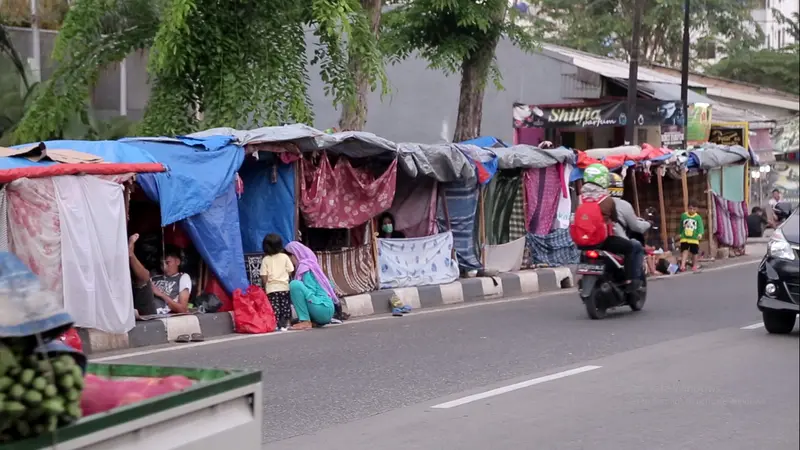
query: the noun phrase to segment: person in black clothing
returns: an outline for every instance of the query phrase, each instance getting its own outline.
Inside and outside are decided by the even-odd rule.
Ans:
[[[767,219],[766,219],[764,210],[757,206],[752,208],[751,214],[747,217],[748,233],[748,237],[762,237],[764,228],[768,223]]]
[[[395,221],[393,215],[387,212],[380,216],[379,223],[380,230],[379,231],[379,238],[395,238],[393,239],[401,238],[401,239],[406,237],[404,233],[395,229]]]

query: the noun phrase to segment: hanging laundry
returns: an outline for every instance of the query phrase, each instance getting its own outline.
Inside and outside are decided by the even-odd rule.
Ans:
[[[393,161],[385,172],[377,179],[366,170],[353,168],[347,158],[339,158],[335,167],[331,167],[327,154],[323,153],[320,158],[319,166],[315,168],[309,160],[303,159],[301,163],[302,175],[300,206],[309,227],[316,228],[350,228],[360,225],[390,208],[395,194],[397,170],[397,160]]]
[[[453,235],[450,231],[431,236],[411,239],[378,239],[379,250],[378,255],[380,287],[384,289],[430,285],[445,284],[455,281],[459,275],[459,271],[455,261],[451,258],[453,247]]]
[[[529,232],[536,235],[547,235],[551,230],[555,219],[562,187],[561,179],[564,172],[558,164],[540,169],[527,169],[524,173],[524,182],[526,194],[526,216]]]

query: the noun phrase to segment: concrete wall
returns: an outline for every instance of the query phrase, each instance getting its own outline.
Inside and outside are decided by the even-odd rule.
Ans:
[[[382,101],[378,93],[370,94],[367,130],[393,141],[433,143],[451,139],[456,121],[460,76],[447,77],[441,72],[428,69],[425,60],[411,59],[386,69],[392,90]],[[561,78],[563,62],[538,54],[528,55],[506,42],[500,42],[497,51],[497,58],[501,68],[505,90],[499,91],[491,84],[487,87],[483,111],[482,134],[495,136],[511,142],[513,134],[511,112],[513,102],[538,103],[556,103],[574,101],[561,98]],[[128,116],[134,119],[142,118],[149,94],[146,51],[129,55],[127,62],[127,104]],[[120,108],[120,78],[119,65],[115,64],[104,70],[92,92],[92,105],[101,117],[118,116]],[[317,70],[310,68],[311,80],[309,94],[315,109],[315,127],[323,129],[338,125],[339,114],[325,95]],[[54,67],[50,59],[56,32],[43,31],[41,35],[43,66],[43,80],[52,75]],[[31,31],[27,29],[10,29],[12,40],[24,59],[32,55]],[[307,48],[312,49],[314,44],[309,40]]]

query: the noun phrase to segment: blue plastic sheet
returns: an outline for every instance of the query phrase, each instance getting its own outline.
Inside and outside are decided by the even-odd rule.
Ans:
[[[152,155],[145,151],[120,141],[83,141],[62,140],[58,141],[44,141],[46,148],[69,150],[77,151],[101,157],[105,163],[158,163]],[[50,161],[34,162],[22,157],[1,157],[0,162],[0,170],[5,170],[32,167],[40,167],[49,166],[57,163]],[[20,148],[31,144],[26,144],[12,148]]]
[[[184,139],[184,143],[127,139],[125,143],[145,151],[154,157],[156,161],[166,165],[169,172],[153,174],[140,174],[139,181],[154,179],[158,194],[157,200],[161,209],[161,225],[165,226],[200,213],[208,209],[215,200],[233,183],[236,173],[244,159],[244,152],[242,148],[231,143],[231,137],[215,136],[205,139]]]
[[[239,201],[241,237],[245,253],[261,253],[263,237],[270,233],[275,233],[281,236],[284,244],[294,240],[295,220],[295,173],[293,164],[284,164],[278,163],[276,182],[272,183],[273,166],[265,164],[247,164],[243,166],[239,173],[244,185],[244,191]]]
[[[447,212],[447,217],[440,200],[438,207],[437,218],[439,229],[443,232],[452,230],[457,259],[460,266],[466,270],[479,269],[483,266],[478,258],[476,225],[477,223],[476,216],[478,201],[478,191],[476,185],[471,185],[461,182],[454,182],[439,185],[444,190]],[[448,217],[451,230],[448,230]]]
[[[489,136],[483,136],[460,143],[465,144],[473,145],[481,147],[508,147],[503,141],[497,138]]]
[[[230,183],[223,193],[213,201],[209,208],[200,213],[181,221],[180,224],[189,236],[198,252],[216,276],[225,290],[230,294],[236,289],[246,289],[249,285],[245,270],[239,221],[239,212],[234,184]],[[138,181],[147,197],[154,201],[158,202],[159,196],[158,186],[153,177],[139,177]]]

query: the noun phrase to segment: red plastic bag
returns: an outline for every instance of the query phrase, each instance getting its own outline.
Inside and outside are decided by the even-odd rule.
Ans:
[[[239,288],[233,292],[234,328],[237,333],[256,334],[268,333],[275,331],[277,324],[274,312],[265,292],[257,286],[251,285],[243,295]]]
[[[150,398],[178,391],[190,387],[193,383],[189,378],[181,376],[173,376],[162,378],[143,378],[120,380],[108,379],[91,374],[87,374],[84,379],[84,388],[81,395],[81,408],[84,416],[105,412],[118,407],[138,402]]]
[[[80,352],[83,352],[82,343],[79,334],[75,328],[71,328],[58,338],[65,344]]]

